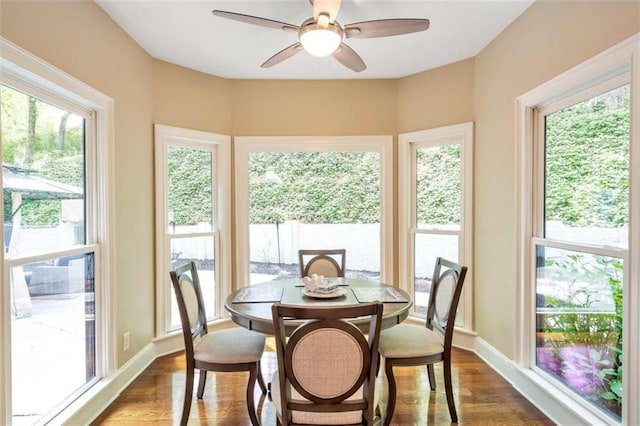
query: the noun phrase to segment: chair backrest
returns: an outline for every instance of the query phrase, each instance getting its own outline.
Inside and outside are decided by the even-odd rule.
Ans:
[[[195,262],[190,262],[176,268],[175,270],[170,271],[170,277],[175,294],[180,315],[185,345],[187,360],[193,359],[194,349],[194,340],[203,335],[207,334],[207,325],[206,314],[203,301],[199,279]]]
[[[383,307],[382,303],[369,303],[353,305],[309,307],[276,303],[271,307],[275,330],[275,339],[278,364],[278,379],[280,394],[272,396],[280,399],[282,424],[297,423],[317,423],[318,413],[324,416],[333,416],[331,424],[372,423],[375,404],[375,384],[378,358],[377,354]],[[348,319],[370,316],[368,337]],[[284,322],[292,320],[302,321],[287,340]]]
[[[452,340],[458,304],[467,270],[467,266],[462,266],[457,263],[438,257],[436,261],[430,293],[426,319],[427,328],[439,330],[444,336],[445,347],[449,346]]]
[[[314,274],[322,275],[326,277],[344,277],[345,267],[346,249],[302,249],[298,251],[301,277],[310,276]]]

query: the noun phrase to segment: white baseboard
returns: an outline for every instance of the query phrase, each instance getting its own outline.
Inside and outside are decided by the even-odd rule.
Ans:
[[[111,376],[101,381],[63,410],[50,424],[57,425],[72,425],[89,424],[113,402],[129,384],[133,382],[156,358],[185,349],[182,332],[177,332],[161,339],[157,339],[150,343],[134,356]],[[227,319],[210,324],[209,331],[231,327],[233,323]]]
[[[476,333],[461,329],[456,328],[454,331],[452,346],[473,352],[475,351],[475,342],[478,337]]]
[[[529,370],[520,367],[480,337],[476,337],[475,342],[475,352],[479,357],[508,382],[521,394],[555,423],[559,425],[595,425],[616,424],[613,420],[603,416],[595,415],[576,399],[572,399],[565,394],[557,391],[555,386],[541,378]]]
[[[184,341],[182,332],[180,331],[179,333],[175,333],[158,339],[154,339],[153,342],[156,357],[164,356],[184,349]]]
[[[54,424],[69,425],[81,425],[89,424],[112,403],[129,384],[134,380],[153,362],[156,357],[156,352],[154,344],[150,343],[134,356],[111,376],[101,381],[76,400],[58,415],[54,420]]]

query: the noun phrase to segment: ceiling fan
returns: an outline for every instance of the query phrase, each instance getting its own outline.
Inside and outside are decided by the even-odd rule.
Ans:
[[[275,54],[261,65],[262,68],[268,68],[278,64],[304,50],[315,56],[322,57],[331,55],[344,66],[356,72],[360,72],[366,69],[366,65],[362,59],[356,52],[343,42],[343,39],[356,38],[373,38],[399,35],[428,30],[430,23],[428,19],[401,18],[376,20],[349,24],[342,26],[335,20],[341,5],[341,0],[309,0],[313,7],[313,17],[306,20],[299,26],[291,24],[254,16],[219,10],[213,10],[212,15],[251,24],[291,32],[297,34],[298,41]]]

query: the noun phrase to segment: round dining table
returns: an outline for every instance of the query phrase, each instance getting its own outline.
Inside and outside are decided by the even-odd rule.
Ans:
[[[412,297],[406,292],[393,286],[367,280],[348,278],[340,278],[326,279],[339,285],[335,294],[330,297],[320,294],[307,292],[300,277],[266,282],[242,288],[230,294],[225,301],[225,308],[234,322],[242,327],[262,333],[273,335],[274,331],[271,307],[276,301],[285,304],[309,306],[336,306],[354,304],[375,301],[383,302],[384,306],[381,328],[385,329],[400,323],[409,316],[409,311],[413,303]],[[368,318],[350,321],[364,332],[368,332],[369,323]],[[291,334],[300,323],[292,321],[286,324],[287,335]]]

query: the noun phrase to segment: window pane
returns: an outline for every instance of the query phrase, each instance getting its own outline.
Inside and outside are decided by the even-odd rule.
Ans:
[[[212,152],[183,147],[169,146],[167,155],[168,185],[168,205],[169,233],[210,232],[213,228],[212,218],[213,204],[213,198],[212,189],[213,177]]]
[[[447,225],[447,229],[460,229],[461,205],[461,168],[460,145],[444,145],[426,148],[417,148],[416,153],[416,215],[418,228]]]
[[[11,297],[18,309],[14,309],[11,322],[12,362],[12,401],[13,425],[32,424],[59,404],[67,397],[95,377],[95,333],[94,270],[93,253],[51,259],[50,261],[33,263],[11,268],[10,277]]]
[[[85,180],[84,161],[84,121],[82,117],[5,86],[0,86],[3,171],[4,225],[4,245],[7,258],[18,258],[36,253],[49,252],[84,244],[85,236],[84,184]]]
[[[250,253],[251,283],[286,277],[299,277],[298,249],[346,248],[346,260],[346,276],[380,279],[380,154],[376,152],[279,152],[275,153],[252,153],[249,157]]]
[[[452,261],[458,262],[458,243],[459,237],[456,235],[447,235],[416,233],[415,238],[414,292],[414,300],[415,304],[414,308],[416,313],[425,316],[426,312],[436,259],[440,256]]]
[[[179,266],[194,260],[197,269],[204,301],[206,314],[208,319],[213,319],[217,318],[216,302],[215,251],[215,240],[213,236],[203,237],[179,238],[171,238],[171,268],[172,270]],[[171,309],[170,330],[180,328],[180,317],[174,291],[171,288]],[[170,281],[167,286],[171,286]]]
[[[629,141],[630,135],[629,89],[627,85],[553,113],[546,116],[545,145],[545,237],[554,239],[626,248],[628,244],[629,190]]]
[[[620,419],[622,406],[622,363],[623,265],[621,259],[547,247],[537,246],[538,264],[536,271],[536,314],[537,340],[536,365],[544,370],[589,402]]]
[[[13,424],[30,424],[41,422],[67,398],[95,377],[94,269],[93,253],[62,257],[57,252],[86,244],[85,214],[85,119],[79,115],[8,87],[0,85],[4,220],[3,239],[6,258],[19,261],[26,256],[45,253],[49,260],[10,267],[8,284],[12,312],[10,344],[11,350],[11,407]]]

